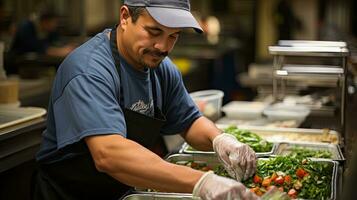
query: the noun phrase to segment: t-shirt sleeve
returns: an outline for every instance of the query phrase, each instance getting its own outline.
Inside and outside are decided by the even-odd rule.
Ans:
[[[93,135],[114,134],[120,134],[126,137],[126,128],[124,116],[116,98],[115,90],[111,83],[100,78],[94,75],[78,75],[69,82],[65,88],[62,94],[54,103],[54,111],[56,114],[55,120],[57,136],[58,148],[61,148],[65,146],[76,142],[87,136]]]
[[[169,59],[165,59],[165,63],[171,67],[166,67],[170,70],[164,70],[164,82],[163,86],[164,91],[163,93],[164,97],[164,101],[163,109],[166,116],[167,121],[164,126],[162,130],[163,134],[169,135],[174,134],[181,133],[188,129],[196,119],[202,115],[198,109],[190,96],[187,91],[184,85],[181,74],[173,63]]]

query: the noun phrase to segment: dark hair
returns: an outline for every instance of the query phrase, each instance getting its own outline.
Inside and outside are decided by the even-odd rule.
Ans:
[[[135,23],[141,14],[145,11],[145,7],[132,6],[128,6],[127,4],[128,10],[129,8],[129,13],[132,19],[132,22]]]

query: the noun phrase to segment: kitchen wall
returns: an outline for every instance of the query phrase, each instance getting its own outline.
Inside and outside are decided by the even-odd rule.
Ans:
[[[268,46],[276,44],[278,37],[276,28],[274,20],[274,14],[276,6],[279,0],[260,0],[257,6],[257,16],[256,41],[256,60],[266,60],[270,58],[268,50]],[[310,40],[316,40],[318,35],[318,30],[316,27],[318,24],[318,0],[290,0],[292,8],[296,17],[300,20],[302,25],[302,29],[298,30],[293,33],[293,39]]]

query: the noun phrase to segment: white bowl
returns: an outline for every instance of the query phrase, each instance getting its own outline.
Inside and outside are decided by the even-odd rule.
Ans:
[[[265,108],[263,112],[270,120],[275,121],[291,120],[295,120],[299,123],[303,122],[310,112],[310,110],[307,106],[301,105],[294,105],[278,103]]]

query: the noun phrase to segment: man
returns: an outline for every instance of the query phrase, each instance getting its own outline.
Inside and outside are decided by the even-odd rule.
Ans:
[[[160,134],[180,134],[190,145],[200,150],[214,150],[230,174],[238,180],[247,178],[255,172],[256,157],[254,151],[248,146],[237,141],[235,137],[220,132],[213,123],[201,115],[185,88],[180,74],[167,55],[172,49],[182,29],[190,27],[201,33],[200,27],[189,11],[189,0],[125,0],[120,10],[120,24],[111,30],[106,30],[78,48],[67,57],[59,68],[54,84],[48,111],[48,123],[37,159],[40,162],[36,198],[65,199],[116,199],[130,187],[151,188],[160,191],[190,193],[203,199],[253,199],[258,198],[237,181],[218,176],[210,172],[204,173],[185,166],[176,165],[165,161],[150,151]]]
[[[40,15],[39,20],[26,20],[20,23],[15,34],[12,45],[10,50],[12,54],[17,55],[22,55],[28,53],[35,53],[57,57],[64,57],[74,49],[74,45],[68,44],[63,46],[59,46],[56,44],[59,39],[59,35],[57,31],[58,25],[58,15],[54,14],[52,10],[45,10]]]

